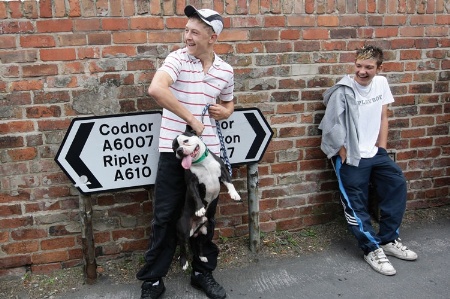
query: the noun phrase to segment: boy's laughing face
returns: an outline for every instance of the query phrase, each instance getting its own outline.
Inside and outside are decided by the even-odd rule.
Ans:
[[[370,84],[375,75],[377,75],[380,70],[381,70],[381,66],[377,66],[377,60],[375,59],[367,59],[363,60],[359,59],[355,61],[355,74],[354,78],[357,83],[363,86],[366,86]]]

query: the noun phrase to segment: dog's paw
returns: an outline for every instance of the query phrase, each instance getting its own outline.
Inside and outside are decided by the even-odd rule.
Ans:
[[[195,212],[195,214],[197,217],[201,217],[205,215],[206,214],[206,210],[203,206],[201,209]]]
[[[205,262],[209,262],[208,261],[207,257],[201,256],[199,256],[199,257],[201,261],[207,263]]]
[[[201,233],[204,235],[207,235],[207,227],[206,226],[202,226],[199,231]]]
[[[189,265],[189,264],[186,260],[186,262],[182,267],[183,271],[186,271],[188,269]]]
[[[230,191],[232,192],[229,192],[230,197],[235,201],[241,201],[241,198],[239,194],[235,191]]]

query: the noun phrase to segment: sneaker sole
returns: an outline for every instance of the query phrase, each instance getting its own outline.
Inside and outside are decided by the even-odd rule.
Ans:
[[[373,266],[372,265],[367,259],[365,255],[364,257],[364,260],[370,265],[372,269],[381,274],[388,276],[392,276],[396,274],[396,270],[394,269],[395,270],[391,273],[392,272],[383,272]]]
[[[413,261],[417,259],[417,257],[408,257],[396,255],[396,254],[385,251],[384,251],[386,255],[396,257],[396,258],[408,261]]]

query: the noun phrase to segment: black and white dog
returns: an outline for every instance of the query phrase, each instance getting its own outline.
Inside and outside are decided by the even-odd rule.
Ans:
[[[178,222],[178,237],[180,248],[180,264],[185,271],[188,266],[186,247],[190,237],[196,237],[200,234],[207,235],[207,224],[208,220],[206,216],[209,205],[213,200],[217,198],[220,192],[220,182],[225,185],[231,198],[236,201],[241,201],[240,197],[231,181],[230,175],[223,161],[216,155],[210,151],[192,128],[188,125],[185,132],[179,135],[173,140],[172,147],[176,157],[180,159],[182,167],[185,169],[185,176],[187,188],[186,197],[182,214]],[[203,255],[201,243],[198,247],[198,252],[191,248],[193,254],[198,255],[199,259],[204,262],[209,261]]]

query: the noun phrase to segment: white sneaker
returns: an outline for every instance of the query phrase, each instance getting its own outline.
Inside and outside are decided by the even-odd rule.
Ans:
[[[415,252],[409,249],[401,243],[399,238],[393,242],[383,245],[381,245],[386,255],[394,256],[400,259],[412,261],[412,260],[416,260],[418,256]]]
[[[384,275],[388,275],[388,276],[396,274],[396,271],[390,262],[387,258],[382,248],[379,248],[363,256],[365,257],[364,258],[371,267],[376,271]]]

